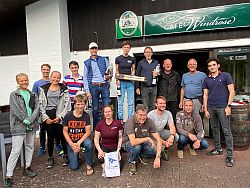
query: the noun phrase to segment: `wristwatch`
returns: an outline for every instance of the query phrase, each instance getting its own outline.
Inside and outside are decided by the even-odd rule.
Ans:
[[[226,106],[230,107],[233,105],[229,104]]]
[[[161,155],[156,155],[157,158],[161,158]]]

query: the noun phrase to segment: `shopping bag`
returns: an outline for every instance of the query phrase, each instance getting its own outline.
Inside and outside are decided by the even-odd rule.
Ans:
[[[118,157],[118,153],[117,151],[115,152],[105,153],[104,161],[105,165],[105,173],[106,177],[113,177],[120,176],[120,165]]]

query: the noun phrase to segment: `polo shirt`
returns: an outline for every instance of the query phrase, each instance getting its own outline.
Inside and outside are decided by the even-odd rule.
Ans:
[[[128,119],[125,125],[124,131],[123,142],[123,147],[124,147],[126,142],[129,141],[128,135],[133,134],[135,135],[135,138],[139,138],[152,137],[151,134],[152,133],[156,133],[157,131],[156,127],[154,123],[151,119],[147,117],[143,125],[139,125],[136,121],[135,115]]]
[[[228,102],[229,94],[228,87],[226,87],[230,84],[233,84],[233,82],[232,78],[230,74],[225,72],[221,72],[217,77],[209,77],[205,78],[203,85],[203,89],[208,89],[208,99],[207,106],[209,107],[213,107],[224,108],[227,106]]]
[[[66,75],[64,78],[63,83],[68,87],[70,99],[71,99],[71,103],[74,103],[74,97],[75,97],[77,92],[82,90],[83,88],[83,76],[80,75],[80,73],[78,77],[76,80],[71,76],[73,75]]]
[[[124,129],[123,128],[121,122],[122,121],[117,120],[113,120],[113,122],[109,125],[108,126],[105,120],[100,120],[102,121],[99,121],[96,127],[95,131],[100,132],[101,137],[100,142],[101,146],[105,147],[106,148],[111,150],[116,149],[117,149],[118,142],[119,136],[119,131]]]
[[[116,64],[118,64],[118,68],[119,74],[122,74],[131,75],[131,69],[132,65],[136,63],[136,61],[134,57],[128,56],[126,57],[122,55],[121,55],[117,57],[116,56],[115,63]]]

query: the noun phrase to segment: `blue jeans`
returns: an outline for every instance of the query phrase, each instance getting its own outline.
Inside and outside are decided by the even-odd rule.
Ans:
[[[222,108],[208,107],[208,109],[210,116],[210,122],[212,130],[214,140],[214,144],[216,149],[221,149],[220,134],[220,123],[225,137],[226,147],[227,157],[232,157],[233,155],[233,139],[231,131],[231,127],[230,116],[226,116],[225,112],[225,108]]]
[[[123,107],[124,103],[125,91],[127,92],[128,114],[128,118],[132,117],[134,114],[134,83],[135,82],[131,81],[120,80],[121,95],[119,96],[118,97],[118,118],[119,120],[123,120]]]
[[[141,92],[142,100],[143,104],[147,106],[149,110],[150,111],[155,109],[155,101],[157,93],[157,86],[151,87],[147,87],[141,86]]]
[[[99,112],[100,107],[99,104],[99,98],[101,94],[102,103],[104,107],[105,106],[109,104],[109,100],[110,93],[109,89],[110,85],[108,83],[102,86],[91,85],[90,88],[90,92],[92,96],[92,103],[93,121],[93,127],[95,131],[96,124],[100,121]]]
[[[185,136],[180,134],[179,137],[178,144],[177,146],[178,150],[184,150],[184,147],[188,144],[190,144],[191,149],[192,147],[194,142],[188,137]],[[198,149],[204,149],[208,148],[209,145],[208,144],[207,140],[203,139],[202,139],[200,143],[200,148]]]
[[[93,164],[93,146],[91,141],[88,137],[81,145],[81,147],[85,147],[86,159],[86,164],[92,166]],[[72,149],[69,145],[67,145],[68,153],[69,165],[70,169],[75,170],[77,170],[79,168],[78,155],[79,154],[74,153],[74,151]]]
[[[125,149],[128,153],[129,151],[129,163],[133,162],[137,162],[138,160],[138,156],[145,157],[152,157],[156,155],[156,146],[153,148],[151,148],[150,144],[147,142],[145,142],[139,145],[133,146],[131,145],[130,141],[127,141],[125,144],[124,150]]]

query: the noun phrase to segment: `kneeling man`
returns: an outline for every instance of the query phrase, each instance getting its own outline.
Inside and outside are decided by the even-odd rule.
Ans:
[[[189,99],[185,99],[184,102],[184,110],[181,111],[177,113],[176,117],[176,121],[177,131],[179,135],[178,146],[177,145],[178,151],[178,158],[183,158],[183,151],[185,146],[189,144],[189,147],[190,155],[197,155],[195,149],[204,149],[208,148],[208,142],[204,139],[204,132],[202,122],[202,120],[199,114],[193,112],[194,108],[193,101]]]
[[[154,168],[159,168],[160,166],[161,151],[162,143],[161,139],[158,133],[154,123],[151,119],[147,117],[148,108],[142,104],[138,104],[136,108],[136,112],[134,116],[128,119],[125,125],[125,130],[123,140],[123,148],[129,152],[129,170],[132,175],[136,174],[137,172],[136,164],[139,159],[143,164],[147,163],[144,160],[145,157],[151,157],[155,156],[155,159],[153,165]],[[156,144],[155,142],[153,139],[156,139]]]
[[[175,143],[173,142],[177,142],[179,137],[177,133],[176,134],[176,130],[171,112],[166,110],[166,98],[163,96],[158,96],[156,99],[155,103],[156,109],[151,111],[148,113],[148,117],[153,120],[156,126],[156,128],[162,140],[163,148],[164,148],[162,151],[162,159],[168,161],[170,156],[169,148]]]

